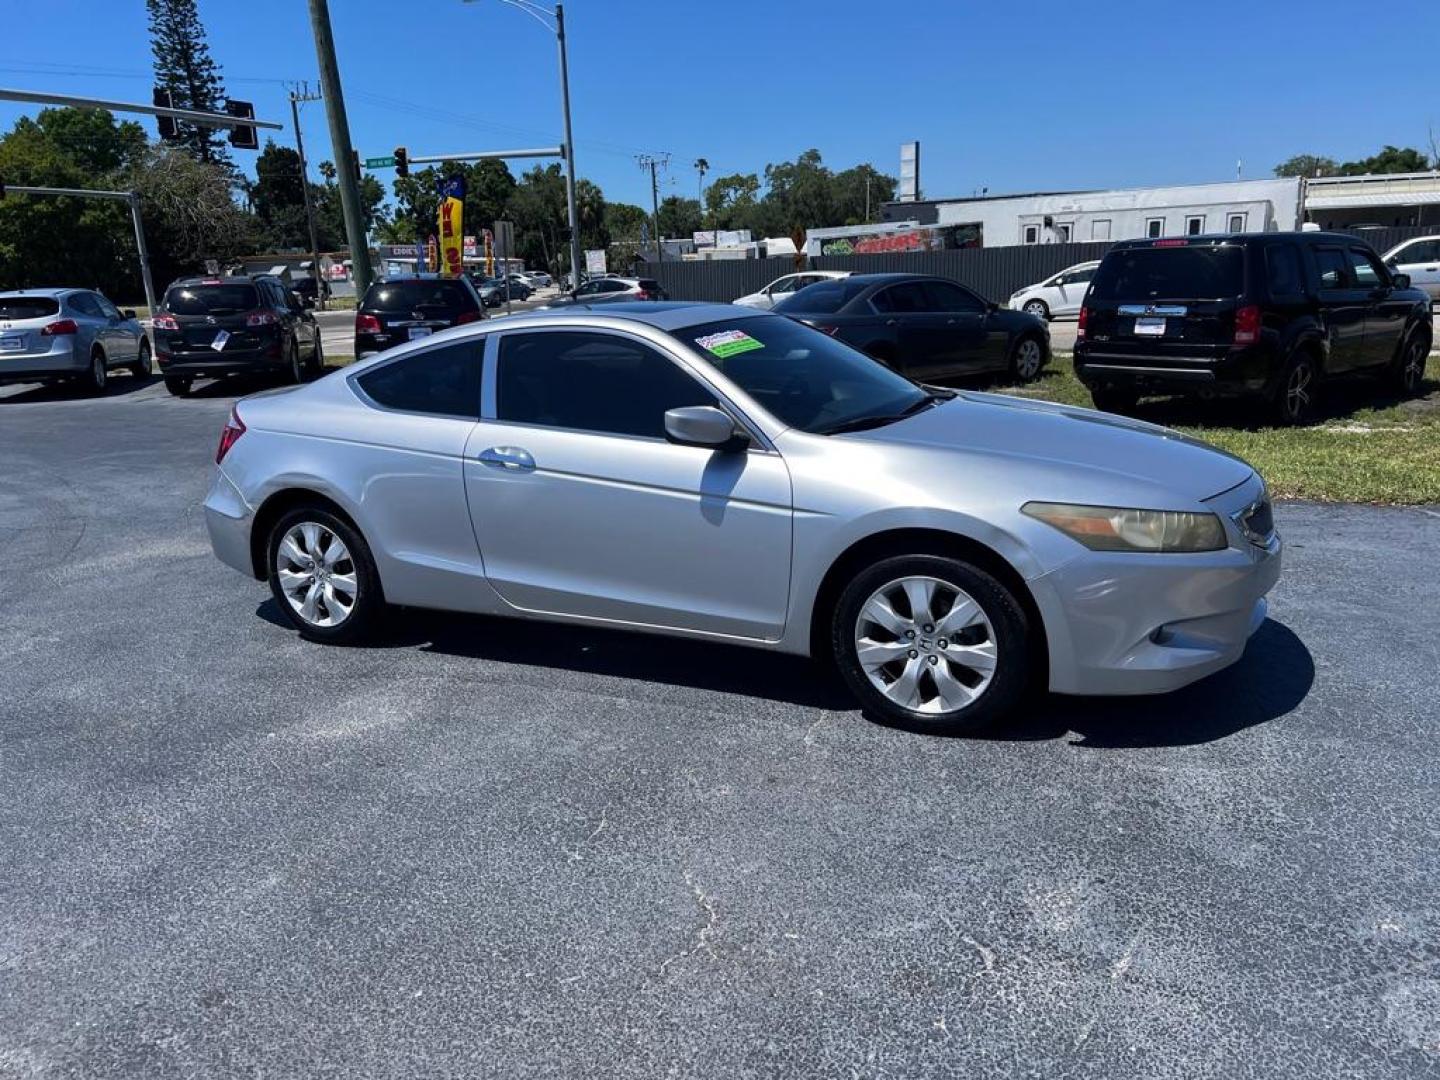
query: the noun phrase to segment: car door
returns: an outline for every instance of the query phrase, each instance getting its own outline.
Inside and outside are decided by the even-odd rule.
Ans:
[[[318,326],[312,313],[293,290],[280,289],[287,316],[290,320],[302,354],[307,360],[315,357],[320,335]]]
[[[74,292],[63,298],[66,312],[74,316],[79,330],[75,344],[77,355],[88,356],[94,345],[98,345],[105,353],[108,363],[113,364],[120,362],[120,357],[115,354],[115,343],[111,339],[112,330],[101,310],[96,296],[88,292]]]
[[[953,322],[943,313],[934,309],[934,302],[928,294],[923,280],[900,282],[882,289],[871,298],[871,303],[881,315],[885,327],[893,333],[898,349],[894,362],[895,369],[911,378],[924,379],[941,375],[953,368],[957,351]]]
[[[1096,269],[1095,265],[1070,270],[1060,276],[1057,282],[1057,297],[1055,303],[1050,306],[1052,316],[1065,315],[1077,315]]]
[[[92,292],[91,296],[105,323],[106,353],[112,362],[123,363],[133,361],[138,357],[139,337],[117,308],[102,295]]]
[[[1354,276],[1351,261],[1345,249],[1338,246],[1316,246],[1312,249],[1318,306],[1325,326],[1329,349],[1329,373],[1352,371],[1365,366],[1364,340],[1366,319],[1371,299],[1369,290],[1359,288]]]
[[[790,577],[791,497],[789,474],[780,456],[757,442],[749,451],[729,452],[673,444],[664,437],[663,415],[669,408],[717,403],[716,394],[672,354],[634,333],[557,327],[498,332],[487,363],[484,414],[466,449],[465,474],[470,511],[489,581],[506,602],[525,611],[767,640],[778,639],[785,625]]]
[[[1440,239],[1424,238],[1408,243],[1394,253],[1390,261],[1397,271],[1410,277],[1412,285],[1429,293],[1432,297],[1440,298]]]
[[[1004,330],[989,324],[990,307],[984,300],[955,283],[941,280],[931,280],[924,284],[931,309],[943,314],[945,321],[945,372],[958,375],[992,369],[1004,364],[1007,336]]]
[[[1369,297],[1363,342],[1364,362],[1368,367],[1388,364],[1396,355],[1413,303],[1402,296],[1397,296],[1389,273],[1378,256],[1367,248],[1355,246],[1348,251],[1353,274],[1359,287],[1366,290]]]

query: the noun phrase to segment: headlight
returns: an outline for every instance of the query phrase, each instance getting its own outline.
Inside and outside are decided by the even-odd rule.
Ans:
[[[1227,546],[1224,528],[1215,514],[1031,502],[1021,508],[1023,513],[1053,526],[1089,548],[1098,551],[1199,552],[1219,550]]]

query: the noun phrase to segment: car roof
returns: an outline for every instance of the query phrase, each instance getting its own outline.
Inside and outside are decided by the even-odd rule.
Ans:
[[[0,297],[10,298],[25,297],[40,297],[52,299],[61,299],[72,293],[97,291],[75,287],[42,287],[40,288],[26,288],[10,290],[0,290]]]
[[[1189,236],[1128,239],[1117,242],[1111,251],[1152,247],[1172,248],[1233,243],[1238,244],[1268,244],[1284,242],[1347,244],[1362,243],[1369,245],[1365,238],[1347,233],[1317,231],[1291,231],[1231,233],[1211,233]]]
[[[578,313],[587,313],[594,317],[641,324],[665,331],[671,331],[711,322],[732,321],[757,317],[781,318],[766,311],[727,304],[692,301],[622,301],[590,305],[582,302],[552,309],[541,309],[495,318],[485,324],[490,329],[523,324],[541,324],[572,319]]]

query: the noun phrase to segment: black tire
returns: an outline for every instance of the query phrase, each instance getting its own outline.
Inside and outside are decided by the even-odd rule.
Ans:
[[[97,347],[92,349],[89,366],[84,374],[80,376],[79,383],[84,393],[91,396],[98,396],[104,394],[108,381],[108,366],[104,351]]]
[[[1051,317],[1048,306],[1043,300],[1033,299],[1023,304],[1021,310],[1027,313],[1033,314],[1042,319],[1048,322]]]
[[[138,379],[148,379],[152,373],[151,349],[147,339],[142,337],[136,362],[130,368],[132,375]]]
[[[185,397],[190,394],[192,386],[192,379],[184,376],[164,376],[164,383],[167,390],[171,395],[178,397]]]
[[[1032,382],[1039,378],[1048,359],[1048,351],[1040,338],[1032,334],[1025,334],[1018,338],[1011,348],[1008,365],[1010,377],[1016,382],[1025,383]]]
[[[304,382],[306,372],[301,360],[298,344],[292,337],[290,344],[287,365],[285,373],[286,381],[292,384],[300,384]]]
[[[1114,414],[1127,415],[1133,413],[1138,403],[1139,395],[1133,391],[1107,387],[1092,387],[1091,392],[1092,403],[1096,409]]]
[[[1388,381],[1395,392],[1405,397],[1417,396],[1421,391],[1431,343],[1423,331],[1416,331],[1403,343],[1388,373]]]
[[[323,346],[319,331],[317,328],[313,355],[310,362],[310,372],[313,376],[317,376],[323,372],[324,366]]]
[[[1025,611],[1010,590],[988,572],[960,559],[930,555],[902,555],[884,559],[860,571],[844,589],[832,615],[829,642],[839,673],[864,708],[885,723],[915,731],[948,734],[972,734],[1006,718],[1025,694],[1032,667],[1031,630]],[[860,660],[858,643],[862,609],[877,592],[904,578],[934,579],[938,604],[962,591],[975,601],[989,623],[989,629],[977,625],[958,632],[955,642],[929,636],[924,626],[938,627],[938,623],[915,624],[915,648],[897,653],[894,659],[876,669],[876,676],[893,687],[918,663],[916,686],[920,708],[910,707],[893,699],[875,685]],[[952,661],[958,648],[972,648],[992,639],[994,664],[989,680],[972,702],[944,711],[935,674],[938,670],[974,689],[986,676]],[[904,645],[901,633],[891,631],[882,645]],[[868,627],[867,641],[886,630]],[[977,637],[961,644],[959,633]],[[943,711],[925,711],[939,702]]]
[[[301,506],[287,512],[276,522],[267,538],[267,576],[274,599],[281,612],[304,639],[328,644],[352,644],[363,640],[371,634],[385,604],[377,569],[365,540],[353,525],[330,510],[317,506]],[[337,626],[323,626],[307,621],[291,602],[280,579],[279,567],[281,543],[292,528],[307,523],[315,524],[339,538],[349,553],[356,589],[351,610]],[[335,570],[342,570],[345,563],[336,563]]]
[[[1303,426],[1314,421],[1319,402],[1320,370],[1313,352],[1304,348],[1294,350],[1287,358],[1271,399],[1271,417],[1279,426]]]

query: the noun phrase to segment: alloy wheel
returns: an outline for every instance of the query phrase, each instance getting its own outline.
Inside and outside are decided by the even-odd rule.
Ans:
[[[92,357],[92,384],[96,391],[103,391],[107,385],[108,371],[104,355],[97,351]]]
[[[1308,363],[1298,363],[1292,370],[1286,384],[1285,393],[1285,405],[1287,415],[1295,419],[1303,417],[1308,411],[1312,402],[1312,392],[1313,372]]]
[[[354,610],[359,594],[357,569],[350,552],[339,536],[325,526],[315,522],[301,522],[290,528],[281,540],[276,553],[276,573],[281,590],[287,601],[304,622],[315,627],[334,628],[345,622]]]
[[[1024,311],[1027,313],[1043,319],[1046,317],[1047,311],[1046,307],[1043,302],[1037,301],[1031,301],[1024,305]]]
[[[1015,365],[1016,374],[1022,379],[1028,380],[1036,376],[1040,369],[1042,361],[1042,351],[1039,343],[1032,339],[1028,338],[1020,342],[1016,352]]]
[[[1402,374],[1402,381],[1405,392],[1410,393],[1417,392],[1422,382],[1426,358],[1426,344],[1420,340],[1416,340],[1408,347],[1404,368]]]
[[[913,576],[896,579],[876,590],[860,608],[855,629],[856,654],[861,668],[874,688],[899,707],[931,715],[953,713],[978,701],[994,680],[997,662],[997,645],[993,623],[971,595],[947,581],[932,577]]]

